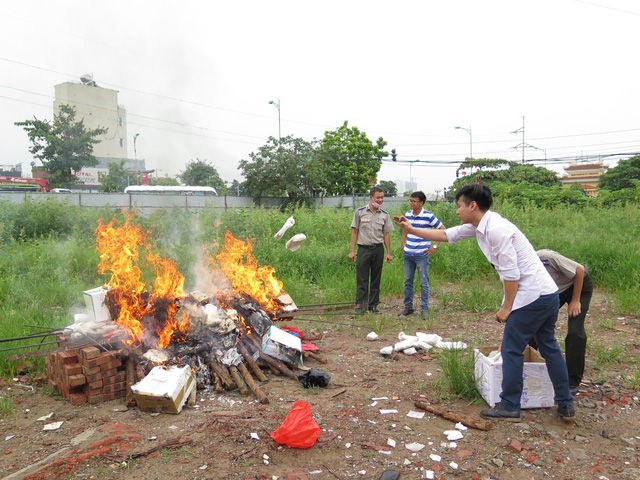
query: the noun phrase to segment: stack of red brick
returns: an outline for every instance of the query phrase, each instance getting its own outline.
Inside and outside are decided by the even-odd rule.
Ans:
[[[87,402],[92,403],[99,403],[125,397],[126,393],[126,375],[121,359],[116,352],[101,352],[97,347],[87,347],[77,350],[70,350],[49,354],[45,359],[49,384],[61,393],[71,404],[76,405]]]

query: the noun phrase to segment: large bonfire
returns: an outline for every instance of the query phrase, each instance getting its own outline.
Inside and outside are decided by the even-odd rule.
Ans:
[[[172,343],[183,339],[193,330],[190,320],[179,313],[181,306],[188,302],[184,290],[184,276],[178,271],[175,261],[161,257],[149,240],[149,235],[131,222],[131,216],[122,225],[113,220],[106,224],[101,220],[95,234],[100,255],[99,273],[111,275],[107,284],[107,305],[115,322],[130,334],[129,345],[136,343],[159,348],[166,348]],[[282,292],[282,283],[275,276],[275,269],[268,266],[260,266],[253,255],[251,242],[237,239],[227,231],[216,255],[211,258],[210,265],[221,271],[230,281],[233,290],[219,292],[216,297],[203,300],[201,294],[198,301],[205,304],[214,301],[219,309],[237,314],[232,304],[234,300],[254,300],[263,310],[275,312],[279,307],[274,298]],[[143,279],[143,269],[153,272],[154,278],[150,290]],[[238,320],[244,329],[248,329],[240,313]]]

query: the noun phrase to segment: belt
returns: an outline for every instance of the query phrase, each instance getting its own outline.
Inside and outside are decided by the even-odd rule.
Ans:
[[[359,248],[372,249],[376,248],[382,245],[382,243],[378,243],[378,244],[367,245],[363,245],[359,244],[358,245]]]

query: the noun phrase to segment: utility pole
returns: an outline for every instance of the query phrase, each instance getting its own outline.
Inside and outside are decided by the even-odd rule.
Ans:
[[[525,118],[523,115],[522,120],[522,127],[510,133],[518,135],[517,134],[522,133],[522,143],[510,148],[515,149],[522,149],[522,164],[526,163],[525,162],[525,148],[529,148],[538,149],[537,147],[525,143]]]

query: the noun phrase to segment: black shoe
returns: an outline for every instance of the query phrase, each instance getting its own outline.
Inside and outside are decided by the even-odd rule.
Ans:
[[[570,421],[575,419],[576,417],[575,411],[573,405],[568,405],[563,407],[559,406],[558,405],[557,411],[559,415],[563,420]]]
[[[397,316],[405,316],[410,315],[414,313],[414,309],[413,308],[405,307],[404,310]]]
[[[500,420],[505,420],[515,422],[520,421],[521,417],[519,411],[509,411],[502,407],[501,403],[496,403],[494,407],[490,409],[483,410],[479,413],[482,417],[491,419]]]
[[[572,396],[576,396],[578,394],[579,390],[579,385],[571,386],[570,384],[570,391],[572,395]]]
[[[376,306],[377,307],[373,307],[369,308],[369,311],[373,313],[380,313],[380,309]]]

